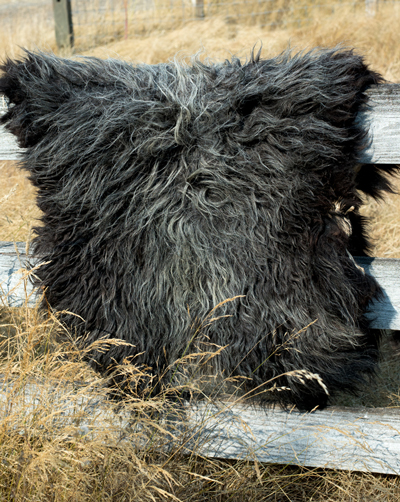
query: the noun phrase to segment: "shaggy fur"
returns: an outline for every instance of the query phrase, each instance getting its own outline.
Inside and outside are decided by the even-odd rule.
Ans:
[[[47,263],[37,271],[38,282],[46,288],[46,300],[54,310],[75,312],[80,317],[64,314],[64,319],[84,347],[101,338],[118,338],[131,344],[89,353],[94,367],[104,373],[130,355],[136,364],[160,375],[179,357],[195,350],[194,339],[226,348],[209,362],[207,370],[216,375],[249,377],[244,388],[259,394],[271,378],[280,387],[279,399],[305,409],[326,405],[328,396],[338,389],[354,389],[374,367],[377,356],[378,335],[370,330],[363,314],[370,300],[380,295],[377,283],[356,266],[351,254],[364,255],[368,248],[364,220],[359,216],[360,191],[376,197],[391,188],[382,173],[393,173],[394,166],[359,166],[357,156],[363,145],[365,132],[355,125],[356,112],[366,100],[364,90],[382,79],[367,68],[360,57],[347,50],[316,50],[295,55],[288,52],[268,61],[254,55],[245,65],[237,59],[216,64],[193,60],[190,66],[180,63],[132,65],[122,61],[93,59],[67,60],[50,55],[27,53],[23,60],[3,63],[0,88],[12,105],[2,121],[26,150],[22,163],[38,191],[37,205],[43,211],[42,226],[37,227],[33,250]],[[200,324],[217,304],[238,295],[244,295],[222,305],[212,314],[219,319]]]

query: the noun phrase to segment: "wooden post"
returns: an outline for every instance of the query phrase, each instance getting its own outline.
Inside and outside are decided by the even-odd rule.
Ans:
[[[69,0],[53,0],[53,6],[55,25],[55,31],[57,46],[60,48],[72,48],[74,43],[74,39],[72,18],[71,1]]]
[[[198,19],[204,19],[205,15],[204,10],[204,0],[193,0],[194,5],[195,9],[195,18]]]
[[[380,0],[365,0],[365,9],[366,15],[371,16],[369,17],[374,17],[376,13],[378,6],[378,1]]]
[[[125,16],[124,33],[124,39],[127,40],[128,36],[128,0],[124,0],[124,12]]]

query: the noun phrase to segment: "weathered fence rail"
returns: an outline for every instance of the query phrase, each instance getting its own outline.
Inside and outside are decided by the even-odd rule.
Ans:
[[[325,410],[305,414],[294,410],[270,409],[227,403],[199,403],[195,405],[189,405],[186,411],[186,428],[190,428],[192,437],[196,438],[196,451],[201,454],[223,458],[245,458],[268,462],[400,474],[400,410],[384,409],[331,407]],[[400,85],[383,85],[369,90],[369,107],[359,114],[358,120],[369,130],[368,145],[361,155],[361,161],[367,163],[400,163]],[[400,259],[356,258],[357,263],[368,273],[377,278],[385,293],[383,301],[371,304],[370,313],[374,320],[374,327],[384,329],[400,329]],[[3,293],[3,301],[12,306],[19,306],[32,291],[26,287],[25,264],[29,254],[24,243],[0,243],[0,282]],[[0,160],[19,160],[21,152],[12,136],[0,128]],[[4,101],[0,107],[0,115],[7,108]],[[35,302],[32,295],[29,302]]]

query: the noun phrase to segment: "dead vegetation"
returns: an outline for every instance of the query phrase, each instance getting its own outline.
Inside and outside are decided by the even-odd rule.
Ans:
[[[84,354],[78,351],[56,316],[44,316],[35,309],[22,307],[17,309],[3,308],[1,312],[0,349],[2,356],[0,360],[1,387],[0,392],[0,500],[25,501],[232,501],[359,501],[397,501],[400,494],[400,482],[398,477],[262,464],[253,460],[228,460],[204,458],[200,453],[202,445],[194,429],[185,427],[185,410],[167,400],[168,386],[158,396],[145,398],[133,395],[123,403],[107,399],[107,382],[92,371],[83,360]],[[134,366],[127,364],[120,370],[131,376],[133,389],[139,375]]]

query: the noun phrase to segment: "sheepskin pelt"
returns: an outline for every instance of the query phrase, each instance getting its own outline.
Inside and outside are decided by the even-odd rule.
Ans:
[[[358,156],[364,145],[365,132],[355,122],[357,112],[366,100],[364,90],[382,80],[351,50],[315,50],[294,55],[288,51],[268,61],[254,55],[244,64],[235,58],[221,63],[203,63],[195,58],[188,64],[176,62],[149,65],[91,58],[69,60],[42,53],[27,53],[21,61],[7,60],[2,67],[0,88],[11,104],[2,121],[26,150],[21,164],[38,190],[37,203],[43,213],[42,224],[35,229],[34,251],[46,263],[36,271],[37,282],[46,289],[45,308],[76,313],[62,317],[85,348],[98,339],[121,339],[129,345],[111,345],[108,350],[92,350],[88,356],[96,370],[106,373],[127,358],[144,371],[170,379],[179,372],[172,363],[197,350],[220,351],[202,367],[219,378],[242,377],[243,392],[267,400],[277,395],[281,401],[306,409],[326,405],[328,397],[338,389],[354,389],[376,365],[378,338],[363,315],[369,302],[381,293],[378,284],[355,265],[352,255],[364,255],[368,249],[365,223],[358,210],[362,203],[361,192],[377,197],[391,188],[383,175],[394,171],[395,167],[359,165]]]

